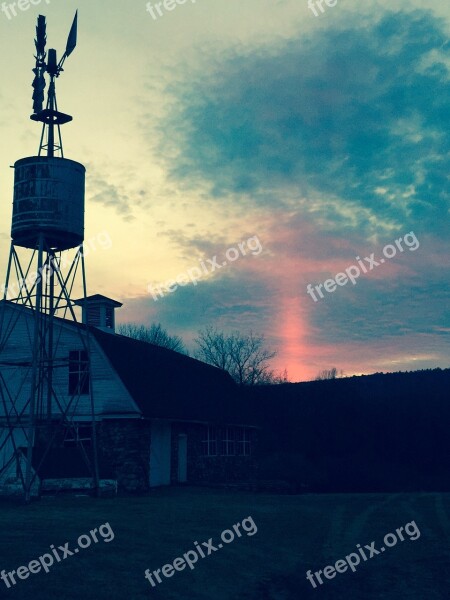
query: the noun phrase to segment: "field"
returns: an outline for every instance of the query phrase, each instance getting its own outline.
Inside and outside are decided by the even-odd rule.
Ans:
[[[98,542],[50,567],[50,572],[33,574],[9,588],[0,579],[0,597],[39,600],[95,599],[234,600],[294,600],[306,598],[361,600],[390,599],[440,600],[448,597],[450,586],[450,495],[433,493],[414,494],[314,495],[271,495],[188,488],[160,489],[145,497],[120,497],[115,499],[67,498],[46,498],[27,507],[4,503],[0,504],[0,569],[15,570],[51,550],[49,545],[76,547],[78,536],[109,522],[115,538],[107,544],[101,536]],[[221,532],[251,516],[258,529],[256,534],[239,537],[197,562],[194,569],[185,568],[153,587],[144,577],[145,569],[156,570],[194,548],[194,541],[205,542],[211,538],[217,547]],[[306,579],[306,570],[317,571],[356,551],[356,544],[382,546],[384,535],[412,521],[416,523],[420,536],[414,541],[404,533],[405,539],[384,552],[360,563],[354,573],[348,569],[314,588]]]

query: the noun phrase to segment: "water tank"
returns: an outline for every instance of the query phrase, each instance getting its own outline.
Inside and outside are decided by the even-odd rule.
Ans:
[[[84,234],[85,167],[80,163],[64,158],[43,156],[39,157],[34,156],[19,160],[14,164],[15,174],[12,225],[11,235],[15,244],[27,248],[36,248],[40,234],[44,234],[46,246],[59,250],[65,250],[78,246],[83,242]]]

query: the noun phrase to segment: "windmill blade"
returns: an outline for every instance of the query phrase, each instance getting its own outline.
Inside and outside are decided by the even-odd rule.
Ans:
[[[44,92],[46,85],[44,74],[45,72],[45,62],[46,54],[45,49],[47,37],[46,36],[46,20],[45,16],[39,15],[37,20],[35,46],[36,46],[36,65],[33,71],[35,76],[32,84],[33,90],[33,111],[35,114],[41,112],[43,108],[44,98]]]
[[[72,53],[76,46],[77,42],[77,27],[78,11],[76,11],[75,15],[69,34],[66,47],[65,56],[68,57]]]
[[[36,32],[35,47],[36,45],[37,58],[45,58],[46,34],[46,16],[39,15],[37,21]]]

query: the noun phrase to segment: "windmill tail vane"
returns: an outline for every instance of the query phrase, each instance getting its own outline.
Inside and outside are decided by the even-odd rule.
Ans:
[[[77,27],[78,15],[78,11],[76,11],[75,15],[68,38],[65,53],[65,57],[69,56],[75,48],[77,43]]]

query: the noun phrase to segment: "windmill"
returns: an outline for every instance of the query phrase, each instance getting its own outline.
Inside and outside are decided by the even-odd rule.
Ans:
[[[53,157],[56,150],[60,151],[63,158],[63,150],[60,126],[71,121],[72,117],[58,111],[55,88],[55,79],[59,77],[62,71],[65,60],[75,49],[77,42],[77,32],[78,12],[76,12],[68,37],[65,51],[59,63],[57,61],[57,53],[55,49],[49,49],[48,56],[45,50],[47,37],[46,32],[46,18],[39,14],[36,30],[35,44],[36,48],[36,65],[33,71],[35,77],[32,85],[34,90],[33,95],[33,109],[34,113],[31,117],[32,120],[42,122],[43,127],[39,151],[39,155],[46,149],[48,156]],[[46,109],[43,109],[44,97],[44,92],[46,85],[45,76],[46,72],[50,78]],[[54,129],[56,124],[58,131],[59,144],[55,145]],[[47,144],[44,143],[44,136],[47,128],[48,135]]]
[[[62,74],[64,63],[76,47],[78,14],[76,13],[68,37],[65,51],[58,63],[56,49],[46,50],[47,37],[45,16],[39,15],[37,22],[35,44],[36,49],[33,86],[33,112],[31,119],[42,124],[38,155],[20,159],[14,165],[14,194],[10,250],[3,296],[0,306],[0,453],[9,451],[15,456],[17,476],[26,502],[30,501],[35,483],[48,454],[62,441],[61,431],[75,430],[79,415],[77,408],[81,400],[89,408],[88,423],[93,430],[89,449],[77,441],[77,447],[92,475],[92,492],[98,492],[99,482],[94,403],[92,386],[90,340],[87,327],[79,324],[74,328],[79,338],[77,360],[60,345],[61,323],[67,321],[76,322],[74,288],[78,285],[86,299],[86,280],[83,250],[84,226],[85,166],[64,157],[60,126],[72,121],[72,117],[58,110],[55,81]],[[11,350],[11,341],[23,318],[34,325],[23,334],[28,336],[18,355]],[[61,372],[69,373],[69,390],[60,388]],[[70,377],[76,372],[80,380],[70,388]],[[0,463],[0,477],[5,465]],[[44,107],[46,88],[47,99]]]

